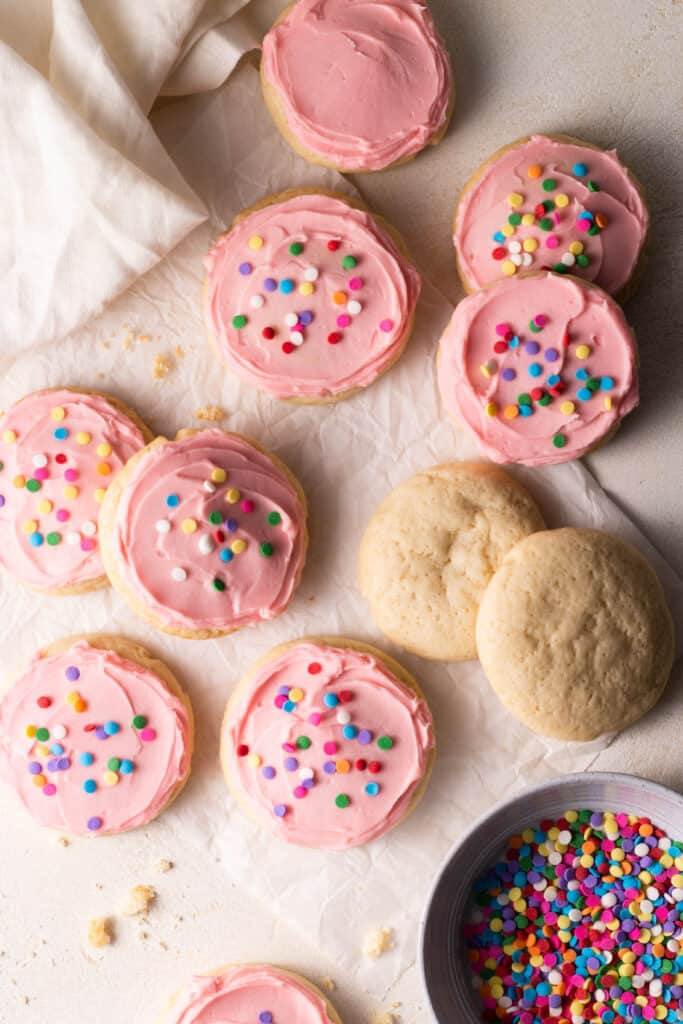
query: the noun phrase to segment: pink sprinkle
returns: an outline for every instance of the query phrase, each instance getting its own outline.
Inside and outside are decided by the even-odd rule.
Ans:
[[[348,285],[349,288],[354,291],[361,289],[363,285],[362,279],[355,277],[349,280]]]
[[[547,324],[548,320],[547,316],[544,314],[537,314],[534,319],[535,324],[540,327],[544,327]]]
[[[556,224],[560,224],[561,218],[558,212],[555,212],[553,215],[554,220]]]
[[[559,240],[557,236],[552,235],[547,238],[546,242],[546,246],[550,249],[556,249],[559,245]]]
[[[147,742],[153,742],[156,738],[156,732],[153,728],[147,727],[142,729],[139,734],[142,741]]]
[[[79,475],[77,469],[70,468],[65,470],[64,475],[64,479],[69,482],[73,482],[77,480]]]
[[[287,700],[286,694],[280,694],[275,698],[274,703],[277,708],[281,709]]]
[[[52,796],[56,794],[57,790],[56,786],[52,783],[48,783],[42,787],[42,792],[47,796]]]
[[[307,789],[302,786],[297,786],[293,792],[294,796],[299,799],[306,797],[307,793]]]
[[[80,546],[81,550],[85,552],[89,552],[95,549],[95,542],[92,538],[82,537],[80,542]]]
[[[39,467],[34,470],[33,475],[35,479],[42,481],[48,479],[48,471],[47,467]]]
[[[327,741],[324,745],[323,749],[326,754],[331,755],[335,754],[337,750],[337,744],[331,741]]]
[[[583,231],[588,231],[591,225],[590,219],[583,218],[579,218],[576,223],[578,230]]]
[[[322,717],[319,712],[312,712],[308,718],[309,723],[315,726],[319,725]]]
[[[242,511],[245,513],[252,513],[254,510],[254,502],[249,499],[245,499],[242,503]]]
[[[509,324],[505,323],[501,323],[496,326],[495,330],[497,335],[504,337],[510,329]]]
[[[351,323],[351,317],[346,314],[342,314],[337,317],[337,325],[342,328],[348,327]]]
[[[292,753],[296,751],[296,746],[290,742],[286,742],[281,745],[284,751]]]
[[[67,521],[70,517],[70,512],[66,509],[58,509],[56,513],[56,517],[58,521],[63,522]]]
[[[394,324],[391,319],[383,319],[379,325],[381,332],[388,333],[392,331]]]

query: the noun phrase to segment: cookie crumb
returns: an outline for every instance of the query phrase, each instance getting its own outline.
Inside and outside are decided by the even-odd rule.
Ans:
[[[134,340],[132,335],[129,333],[124,336],[122,343],[123,347],[125,351],[131,351],[133,347]]]
[[[365,956],[371,959],[377,959],[394,948],[393,932],[392,928],[380,927],[366,934],[363,943],[362,951]]]
[[[160,859],[155,866],[155,870],[161,873],[166,873],[173,869],[174,865],[172,861],[165,859]]]
[[[88,932],[87,936],[89,944],[95,948],[102,948],[109,945],[113,940],[113,936],[110,921],[106,918],[94,918],[89,923]]]
[[[400,1020],[394,1013],[387,1011],[375,1011],[372,1015],[370,1024],[400,1024]]]
[[[173,350],[176,358],[181,360],[185,358],[186,353],[183,347],[179,345],[176,345]]]
[[[171,356],[167,354],[157,353],[154,359],[152,369],[152,376],[157,380],[162,379],[169,375],[174,368],[174,362]]]
[[[327,977],[322,980],[322,987],[327,991],[331,992],[336,990],[337,986],[333,979]]]
[[[106,340],[104,340],[100,342],[102,348],[106,350],[109,350],[111,346],[110,342]]]
[[[151,335],[147,334],[138,334],[137,339],[138,343],[147,343],[151,341]]]
[[[157,895],[156,891],[152,886],[146,885],[138,885],[129,890],[127,901],[123,909],[123,913],[127,916],[135,916],[139,914],[146,914],[155,900]]]
[[[194,415],[196,419],[209,421],[210,422],[220,422],[226,417],[226,413],[221,407],[214,405],[208,405],[195,410]]]
[[[56,840],[57,844],[62,847],[66,847],[70,846],[70,841],[67,837],[63,836],[58,836]]]
[[[29,997],[25,995],[21,995],[23,996],[20,996],[20,1002],[24,1005],[28,1005],[29,1001]]]

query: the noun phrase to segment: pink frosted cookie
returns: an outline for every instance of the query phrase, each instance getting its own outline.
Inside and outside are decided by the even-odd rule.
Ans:
[[[458,305],[441,339],[438,358],[438,381],[444,408],[476,437],[484,454],[496,462],[538,465],[568,461],[586,454],[614,431],[620,420],[638,404],[637,355],[634,338],[618,304],[600,289],[577,278],[546,272],[503,281],[468,297]]]
[[[306,639],[277,647],[253,668],[234,693],[227,707],[222,736],[222,761],[226,780],[238,800],[263,824],[288,843],[335,850],[360,845],[380,836],[401,822],[417,803],[427,784],[435,752],[431,714],[415,680],[394,660],[372,647],[339,637]]]
[[[97,836],[120,833],[150,822],[179,793],[189,773],[193,741],[192,708],[178,683],[164,664],[153,659],[143,647],[119,637],[95,635],[64,639],[39,652],[0,702],[0,767],[3,777],[13,785],[26,809],[39,824],[77,836]]]
[[[56,593],[77,593],[107,584],[100,554],[97,522],[100,504],[114,475],[153,435],[132,411],[108,396],[63,388],[35,392],[16,402],[0,419],[0,566],[11,576],[34,589]]]
[[[375,171],[412,159],[425,145],[438,143],[445,131],[452,111],[454,95],[449,58],[426,3],[419,0],[299,0],[285,9],[263,41],[261,73],[264,98],[280,131],[295,150],[309,161],[347,171]]]
[[[524,270],[549,270],[577,275],[622,298],[638,264],[648,233],[649,215],[639,184],[613,151],[605,151],[569,137],[534,135],[510,144],[493,155],[475,172],[463,191],[455,214],[454,239],[459,274],[468,292]]]
[[[230,231],[220,237],[207,258],[208,277],[205,292],[205,314],[208,329],[225,364],[246,382],[279,398],[313,402],[339,399],[371,383],[400,356],[409,338],[421,280],[386,230],[369,213],[332,194],[287,192],[274,196],[239,216]]]
[[[170,1007],[161,1019],[160,1024],[341,1024],[339,1016],[321,991],[298,974],[264,964],[247,964],[223,967],[211,974],[194,976],[186,987],[172,1001]]]
[[[112,582],[138,613],[161,630],[190,638],[217,636],[280,614],[286,609],[296,589],[304,563],[307,544],[305,497],[295,477],[279,460],[245,437],[213,428],[200,431],[181,431],[175,442],[160,437],[131,460],[114,483],[103,504],[100,525],[104,562]]]

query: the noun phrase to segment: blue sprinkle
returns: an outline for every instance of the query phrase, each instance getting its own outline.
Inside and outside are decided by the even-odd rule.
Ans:
[[[134,768],[134,764],[131,760],[125,759],[121,761],[119,770],[123,774],[129,774],[133,772]]]
[[[610,391],[614,386],[614,380],[610,377],[606,376],[601,378],[600,386],[602,390]]]
[[[335,694],[329,693],[324,695],[323,702],[326,706],[331,708],[336,707],[339,703],[339,697]]]
[[[294,289],[294,281],[290,279],[283,279],[279,284],[279,289],[282,294],[290,294]]]
[[[583,210],[580,215],[581,218],[586,219],[593,221],[594,219],[594,214],[587,210]]]
[[[366,784],[365,789],[366,793],[370,796],[375,796],[380,792],[380,787],[378,783],[374,782],[369,782],[371,783]]]
[[[510,341],[509,344],[509,348],[514,349],[515,349],[519,346],[520,342],[520,341],[519,337],[515,335]]]
[[[44,539],[42,534],[38,532],[34,532],[29,535],[29,540],[31,545],[35,547],[40,547],[43,543]]]
[[[530,417],[533,413],[533,407],[526,405],[521,405],[517,408],[519,408],[519,415],[523,417]]]
[[[548,377],[547,382],[549,386],[554,386],[559,383],[561,379],[559,375],[553,374]]]
[[[531,363],[528,369],[529,375],[533,377],[539,377],[543,372],[543,367],[538,363]]]
[[[288,713],[293,712],[296,708],[296,703],[288,700],[289,701],[284,702],[283,706],[283,710]]]
[[[60,427],[55,429],[53,437],[58,440],[65,440],[68,436],[68,431],[66,427]]]
[[[589,377],[589,373],[587,369],[582,367],[576,373],[576,379],[581,380],[587,380]]]
[[[92,793],[96,791],[97,785],[96,781],[92,779],[84,780],[83,788],[86,793]]]
[[[61,744],[55,743],[50,746],[50,752],[54,755],[58,756],[64,754],[64,748]]]
[[[343,729],[344,738],[349,739],[355,739],[358,733],[358,729],[352,725],[346,725]]]
[[[88,752],[84,752],[79,755],[79,763],[84,766],[88,766],[92,764],[94,760],[93,754]]]
[[[165,500],[166,505],[170,508],[174,508],[179,505],[180,499],[177,494],[169,494]]]
[[[577,394],[578,399],[582,401],[586,401],[590,400],[592,396],[592,392],[587,388],[580,388]]]
[[[501,231],[496,231],[493,236],[493,240],[499,243],[503,243],[505,240],[505,236]]]
[[[582,162],[576,162],[573,167],[573,173],[578,177],[582,177],[588,174],[588,170],[587,165]]]
[[[109,721],[104,724],[104,730],[109,736],[117,734],[120,730],[119,724],[113,721]]]
[[[227,548],[223,548],[220,552],[220,558],[222,562],[231,562],[234,556],[232,551]]]

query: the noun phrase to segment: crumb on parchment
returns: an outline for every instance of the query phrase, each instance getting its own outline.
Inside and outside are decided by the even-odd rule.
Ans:
[[[174,360],[170,354],[157,353],[153,361],[152,368],[152,375],[155,379],[159,380],[168,376],[175,367]]]
[[[137,885],[129,890],[126,902],[123,908],[123,913],[127,916],[133,916],[147,913],[150,907],[156,899],[157,895],[156,891],[152,886],[146,885]]]
[[[207,405],[195,410],[194,415],[196,419],[212,422],[219,422],[226,418],[227,413],[220,407],[215,405]]]
[[[87,936],[89,944],[95,948],[102,948],[109,945],[113,940],[113,936],[111,923],[106,917],[90,919]]]
[[[173,869],[174,865],[173,862],[167,859],[160,859],[155,865],[155,870],[161,873],[166,873]]]
[[[61,835],[56,838],[57,844],[62,847],[66,848],[66,847],[70,846],[70,840],[66,837]]]
[[[400,1018],[395,1014],[388,1011],[374,1011],[371,1017],[370,1024],[399,1024]]]
[[[365,956],[371,959],[377,959],[387,952],[391,951],[394,947],[393,932],[392,928],[380,927],[367,933],[363,941],[362,951]]]
[[[333,979],[329,977],[327,977],[322,980],[321,984],[322,988],[328,991],[332,992],[336,990],[337,986]]]

